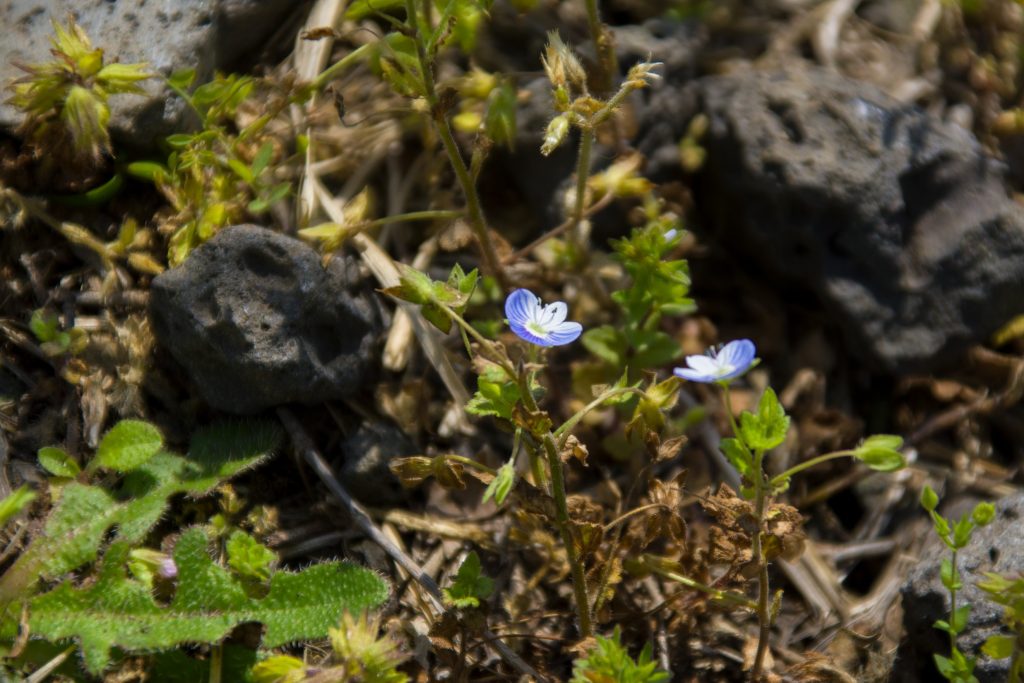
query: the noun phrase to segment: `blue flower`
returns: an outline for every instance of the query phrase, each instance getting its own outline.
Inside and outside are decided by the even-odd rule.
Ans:
[[[578,323],[565,321],[567,314],[567,305],[563,302],[555,302],[544,306],[539,298],[527,289],[517,289],[508,296],[505,305],[505,313],[512,331],[521,338],[533,344],[546,347],[564,345],[576,340],[582,332],[582,326]]]
[[[693,355],[685,357],[688,368],[674,368],[674,374],[679,377],[694,382],[711,383],[728,381],[741,375],[751,368],[754,363],[756,350],[753,342],[747,339],[733,340],[719,349],[712,348],[707,351],[706,355]]]

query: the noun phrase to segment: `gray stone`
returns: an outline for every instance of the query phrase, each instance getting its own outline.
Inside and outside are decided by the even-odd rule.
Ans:
[[[71,14],[88,34],[94,46],[103,49],[106,62],[147,63],[152,71],[165,76],[183,68],[196,68],[198,82],[209,80],[215,70],[235,59],[243,52],[257,45],[277,27],[277,22],[294,4],[286,0],[178,0],[169,3],[140,0],[12,0],[0,4],[0,81],[3,85],[24,75],[11,61],[31,64],[50,60],[51,18],[64,24]],[[137,147],[152,147],[165,136],[187,126],[185,104],[165,87],[160,78],[141,82],[145,95],[116,95],[111,98],[111,131],[118,140]],[[23,121],[20,112],[4,101],[0,99],[0,127],[14,129]]]
[[[721,241],[778,282],[813,292],[849,339],[849,350],[885,372],[925,372],[939,369],[957,359],[968,345],[984,339],[1024,308],[1024,213],[1007,195],[1003,167],[985,155],[971,133],[893,100],[878,89],[822,70],[810,69],[787,74],[750,72],[704,79],[688,93],[660,93],[646,113],[639,148],[649,156],[651,176],[659,180],[679,173],[677,144],[692,114],[701,110],[711,122],[704,143],[708,155],[695,189],[706,222]]]
[[[150,315],[156,338],[186,370],[204,398],[214,408],[235,413],[251,413],[288,402],[316,403],[345,397],[358,390],[371,369],[380,326],[372,301],[355,294],[355,266],[344,258],[335,258],[325,270],[317,253],[302,242],[258,226],[242,225],[224,229],[190,255],[184,264],[155,278],[151,289]]]
[[[362,423],[355,433],[345,439],[340,446],[344,461],[340,471],[340,478],[356,498],[369,505],[395,504],[405,500],[406,496],[397,477],[389,470],[391,459],[419,454],[417,448],[397,426],[389,422],[375,421]]]
[[[1001,630],[1003,607],[990,601],[976,585],[987,571],[1016,576],[1024,572],[1024,536],[1021,531],[1024,520],[1024,494],[1016,494],[998,501],[996,519],[986,527],[976,529],[967,547],[958,552],[958,565],[964,586],[957,596],[957,605],[971,604],[968,626],[958,640],[958,647],[966,654],[979,657],[975,673],[981,683],[995,683],[1005,681],[1009,668],[1009,660],[993,660],[981,655],[979,649],[988,637]],[[933,628],[935,620],[949,618],[950,597],[939,576],[940,562],[951,554],[936,535],[926,547],[919,562],[907,577],[901,589],[904,633],[890,679],[892,683],[924,683],[942,679],[934,667],[932,654],[949,655],[948,635]],[[963,512],[943,513],[955,522]]]

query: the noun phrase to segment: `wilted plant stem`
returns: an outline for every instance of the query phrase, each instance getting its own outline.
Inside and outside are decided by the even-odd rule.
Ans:
[[[406,0],[407,21],[412,31],[423,81],[425,97],[432,119],[466,199],[469,223],[479,243],[486,269],[504,285],[506,281],[505,275],[489,232],[475,185],[455,140],[447,117],[447,113],[438,96],[433,76],[432,64],[427,54],[417,19],[415,0]]]

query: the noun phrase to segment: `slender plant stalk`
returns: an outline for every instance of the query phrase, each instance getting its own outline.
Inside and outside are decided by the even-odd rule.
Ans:
[[[753,455],[754,512],[756,529],[752,539],[752,558],[758,568],[758,580],[757,613],[759,625],[758,644],[750,674],[750,680],[755,683],[761,680],[765,656],[767,652],[771,625],[769,602],[770,588],[768,570],[768,564],[764,559],[762,541],[768,484],[763,473],[764,449],[758,449]],[[719,382],[723,392],[725,408],[732,431],[738,437],[740,433],[732,410],[731,397],[727,382]]]
[[[570,525],[563,474],[563,468],[553,436],[549,433],[543,437],[543,443],[548,458],[553,495],[556,509],[556,520],[571,570],[581,639],[591,636],[592,628],[589,598],[587,592],[585,574],[582,561],[577,552]]]
[[[425,96],[435,128],[442,142],[466,199],[469,222],[479,243],[486,269],[497,278],[502,285],[506,285],[506,278],[489,232],[475,185],[452,133],[447,114],[438,97],[433,75],[432,63],[426,52],[421,31],[419,30],[415,0],[406,0],[407,21],[414,34],[413,38],[422,76]]]
[[[594,129],[588,125],[581,129],[581,133],[577,159],[576,176],[576,191],[570,233],[573,243],[581,253],[584,248],[581,226],[585,208],[586,184],[590,174],[592,148],[594,140]]]
[[[592,623],[583,562],[577,553],[571,529],[571,522],[568,511],[563,469],[555,434],[549,431],[541,435],[533,435],[540,439],[547,457],[550,471],[551,492],[556,508],[556,521],[570,566],[581,637],[586,638],[592,634]],[[506,361],[500,364],[508,376],[519,384],[521,397],[527,411],[533,413],[539,412],[539,408],[530,390],[528,377],[525,372],[516,372]],[[485,338],[456,312],[444,306],[450,318],[455,322],[494,356],[493,343]],[[608,393],[622,391],[615,388]]]
[[[770,479],[768,483],[769,489],[773,488],[780,483],[798,473],[830,460],[837,459],[841,457],[852,457],[856,451],[850,450],[842,450],[821,455],[802,462]]]
[[[601,22],[597,0],[585,0],[585,4],[587,16],[588,29],[595,46],[595,50],[598,56],[597,94],[602,95],[610,91],[615,67],[615,58],[613,45],[608,39]]]
[[[958,648],[957,639],[958,635],[953,623],[956,611],[956,596],[957,598],[956,582],[958,578],[957,565],[957,550],[954,546],[952,550],[951,565],[953,580],[949,589],[951,602],[949,624],[950,654],[951,658]]]

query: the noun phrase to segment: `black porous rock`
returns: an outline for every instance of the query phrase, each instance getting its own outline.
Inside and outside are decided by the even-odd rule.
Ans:
[[[1024,572],[1024,494],[1014,494],[1003,499],[996,504],[997,515],[990,525],[976,529],[967,547],[959,551],[957,563],[964,587],[957,595],[957,605],[971,604],[967,627],[957,641],[961,652],[978,658],[975,674],[980,683],[1001,683],[1006,680],[1010,660],[993,660],[980,653],[980,647],[988,637],[999,632],[1002,624],[1003,607],[991,601],[976,585],[989,572],[1017,576]],[[950,600],[948,590],[942,585],[939,574],[941,560],[950,557],[950,550],[936,537],[926,547],[917,565],[910,572],[901,588],[903,615],[903,636],[890,678],[890,683],[928,683],[942,679],[933,664],[933,654],[949,655],[949,639],[947,634],[932,627],[937,619],[949,619]],[[959,519],[959,513],[944,514],[948,517]]]
[[[362,422],[354,434],[342,441],[341,448],[344,462],[340,470],[340,478],[356,498],[368,505],[397,504],[405,498],[399,479],[389,469],[391,459],[414,455],[419,452],[404,432],[392,423],[383,421]]]
[[[879,370],[896,373],[936,371],[954,363],[970,344],[983,340],[1024,308],[1024,212],[1007,194],[1003,167],[985,154],[970,132],[896,101],[873,86],[812,68],[790,73],[747,72],[706,78],[685,92],[662,90],[645,113],[639,148],[648,156],[650,176],[659,181],[680,174],[677,145],[694,113],[707,115],[709,130],[703,141],[708,157],[696,181],[702,219],[720,241],[779,284],[812,292],[848,339],[848,349]]]
[[[149,312],[158,342],[183,366],[205,400],[216,409],[244,415],[289,402],[312,404],[347,396],[358,390],[374,364],[374,348],[381,330],[376,311],[370,301],[357,293],[354,264],[336,257],[325,270],[316,251],[300,241],[251,224],[227,227],[193,252],[184,264],[153,279]]]

